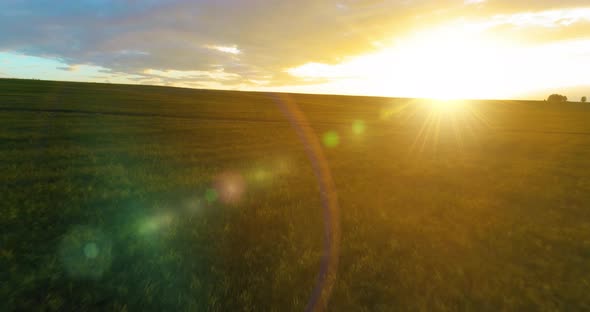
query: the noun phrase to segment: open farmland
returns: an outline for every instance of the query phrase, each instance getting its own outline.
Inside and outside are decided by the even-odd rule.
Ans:
[[[302,311],[308,302],[319,271],[323,242],[323,214],[319,187],[303,143],[277,105],[286,101],[298,104],[321,142],[338,193],[341,232],[338,273],[328,307],[329,311],[502,311],[557,311],[590,310],[590,104],[505,101],[436,102],[427,100],[214,91],[158,87],[0,79],[0,310],[97,311]]]

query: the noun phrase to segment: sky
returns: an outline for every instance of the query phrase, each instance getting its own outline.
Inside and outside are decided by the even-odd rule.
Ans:
[[[35,1],[13,0],[0,2],[0,73],[0,77],[163,85],[197,88],[391,96],[398,97],[447,98],[540,99],[551,93],[562,93],[573,99],[590,94],[590,2],[586,0],[340,0],[267,0],[160,0],[115,0]]]

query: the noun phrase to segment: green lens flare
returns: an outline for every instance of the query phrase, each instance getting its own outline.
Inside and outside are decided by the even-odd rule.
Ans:
[[[356,135],[360,135],[364,133],[365,129],[365,125],[364,121],[360,120],[356,120],[353,122],[352,129],[353,133]]]
[[[323,136],[323,143],[325,147],[331,148],[336,147],[339,143],[340,141],[338,133],[334,131],[328,131],[330,132],[326,132]]]
[[[92,259],[96,258],[98,255],[99,251],[98,247],[95,242],[94,244],[93,242],[85,245],[84,249],[84,253],[87,258]]]
[[[217,190],[210,188],[205,191],[205,198],[208,203],[212,203],[217,200],[218,196]]]
[[[268,172],[263,169],[259,169],[255,171],[254,175],[254,179],[257,181],[261,182],[267,180],[270,176],[269,172]]]
[[[108,236],[98,229],[85,226],[75,226],[62,237],[59,247],[59,258],[67,274],[72,278],[89,279],[98,279],[110,269],[112,258],[112,243]]]

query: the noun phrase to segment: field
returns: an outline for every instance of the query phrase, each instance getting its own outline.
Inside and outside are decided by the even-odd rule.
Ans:
[[[304,145],[278,105],[284,102],[295,103],[305,114],[322,145],[338,197],[341,235],[337,276],[327,311],[590,311],[590,104],[545,102],[495,101],[440,102],[427,100],[213,91],[158,87],[0,79],[0,311],[304,311],[317,278],[323,249],[323,214],[319,186]]]

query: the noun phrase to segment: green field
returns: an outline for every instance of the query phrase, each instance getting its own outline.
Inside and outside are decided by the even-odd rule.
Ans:
[[[287,95],[123,85],[73,83],[0,79],[0,311],[302,311],[307,304],[318,274],[323,243],[323,218],[320,194],[312,166],[296,132],[276,104],[287,99],[299,105],[321,142],[339,197],[341,237],[338,273],[328,307],[329,311],[590,311],[590,104],[510,101],[469,101],[456,105],[425,100],[310,95]],[[224,199],[218,185],[228,179],[244,186],[231,200]]]

